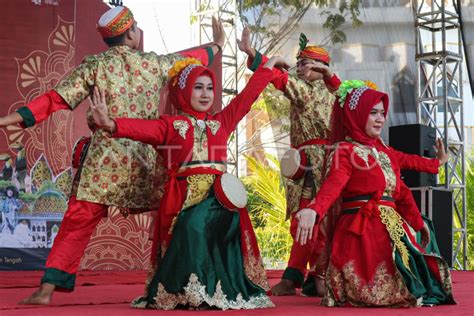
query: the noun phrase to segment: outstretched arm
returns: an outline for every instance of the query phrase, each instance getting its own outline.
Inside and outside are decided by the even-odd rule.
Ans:
[[[280,57],[275,56],[268,60],[264,67],[261,68],[254,73],[245,87],[219,114],[224,128],[226,129],[229,134],[235,129],[238,123],[250,110],[252,105],[263,90],[269,83],[273,76],[272,68],[278,66],[283,67],[287,66],[286,62]]]
[[[52,90],[36,98],[25,106],[20,108],[15,112],[3,117],[0,117],[0,126],[7,126],[20,123],[21,127],[30,127],[46,119],[55,112],[61,110],[71,110],[70,106],[66,102],[55,90]]]
[[[428,158],[424,157],[414,154],[407,154],[403,152],[391,148],[392,152],[397,160],[399,164],[401,169],[414,170],[421,172],[425,172],[434,174],[438,174],[438,168],[447,162],[449,157],[445,150],[444,145],[441,139],[437,139],[436,144],[434,148],[436,152],[436,158]]]

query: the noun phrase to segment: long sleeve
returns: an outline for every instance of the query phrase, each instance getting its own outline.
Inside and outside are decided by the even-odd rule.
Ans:
[[[45,120],[53,113],[60,110],[71,110],[71,109],[64,99],[63,99],[56,91],[52,90],[36,98],[25,106],[17,110],[17,112],[23,119],[22,127],[30,127]]]
[[[424,223],[420,212],[417,206],[412,194],[410,190],[402,180],[400,180],[400,197],[396,201],[396,205],[397,211],[405,220],[415,231],[419,231],[423,227]]]
[[[328,90],[332,93],[334,93],[339,87],[341,83],[341,81],[339,77],[335,74],[333,74],[333,76],[329,78],[325,78],[323,79],[326,86]]]
[[[235,129],[238,123],[250,110],[252,105],[263,90],[269,83],[273,76],[272,70],[268,68],[262,67],[254,73],[245,87],[219,114],[224,128],[230,133]]]
[[[155,146],[163,144],[166,138],[167,132],[167,125],[165,121],[161,119],[151,120],[136,119],[126,118],[115,118],[116,130],[112,137],[117,138],[127,138],[149,144]]]
[[[325,215],[328,210],[334,203],[341,194],[344,188],[349,180],[352,173],[351,153],[348,146],[338,146],[328,159],[328,161],[331,165],[328,176],[327,177],[322,184],[320,189],[315,197],[307,207],[316,211],[320,217]]]
[[[275,88],[287,94],[287,97],[291,99],[296,98],[299,96],[293,91],[287,91],[288,85],[289,80],[299,81],[303,79],[294,78],[289,76],[288,72],[283,71],[280,69],[275,67],[273,71],[274,71],[274,77],[271,82]],[[247,65],[250,70],[255,71],[265,63],[269,58],[256,50],[256,56],[252,59],[249,57],[247,61]],[[336,91],[340,87],[341,81],[337,75],[333,74],[332,78],[325,78],[323,79],[327,89],[332,93]],[[293,83],[293,87],[297,85],[296,83]]]
[[[396,149],[391,148],[392,153],[400,165],[400,169],[410,170],[414,170],[420,172],[424,172],[428,173],[437,174],[439,166],[439,160],[435,158],[427,158],[414,154],[407,154],[400,151],[394,150]]]
[[[190,57],[198,59],[205,65],[208,66],[212,64],[214,59],[214,55],[213,51],[211,47],[207,47],[203,48],[198,48],[198,49],[179,52],[179,54],[183,56],[184,57]]]
[[[275,88],[283,92],[286,90],[286,85],[288,81],[288,73],[281,70],[281,69],[274,67],[272,71],[273,71],[274,75],[271,81]],[[264,64],[268,61],[268,57],[264,55],[257,51],[256,52],[256,56],[252,59],[249,57],[247,61],[247,65],[250,70],[254,72],[258,69],[263,67]]]

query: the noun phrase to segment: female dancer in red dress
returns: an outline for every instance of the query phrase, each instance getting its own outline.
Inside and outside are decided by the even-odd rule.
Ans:
[[[273,57],[260,69],[254,73],[244,90],[223,110],[214,114],[208,113],[214,101],[215,81],[212,71],[191,61],[177,62],[170,72],[170,95],[174,104],[180,111],[179,115],[162,115],[157,120],[146,120],[123,118],[109,118],[104,97],[97,90],[91,108],[97,123],[116,137],[124,137],[154,145],[161,154],[169,173],[158,215],[152,254],[153,268],[146,285],[146,294],[132,302],[132,307],[143,308],[173,309],[179,306],[194,308],[212,307],[222,309],[246,309],[272,307],[272,303],[265,292],[268,285],[253,229],[246,210],[242,208],[237,212],[233,212],[220,204],[216,198],[217,190],[213,185],[217,177],[226,171],[227,151],[227,140],[239,122],[250,110],[253,103],[273,77],[272,67],[277,63],[284,63],[280,58]]]
[[[439,165],[445,163],[448,158],[441,141],[437,142],[438,159],[429,159],[402,153],[384,144],[380,137],[388,109],[388,95],[369,88],[360,81],[343,82],[338,92],[339,100],[335,106],[332,129],[335,140],[339,141],[329,159],[329,173],[314,200],[297,215],[299,219],[298,239],[303,243],[310,237],[315,219],[323,216],[338,199],[342,196],[341,213],[334,232],[326,281],[327,291],[323,304],[330,306],[412,306],[446,304],[453,303],[451,278],[449,269],[444,260],[435,254],[428,254],[415,240],[414,231],[421,231],[426,238],[429,232],[420,215],[414,208],[396,207],[395,201],[405,198],[409,191],[401,189],[400,168],[424,169],[436,173]]]

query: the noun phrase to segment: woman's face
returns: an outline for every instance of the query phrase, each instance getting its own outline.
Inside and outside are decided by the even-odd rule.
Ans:
[[[381,134],[381,132],[385,122],[385,112],[382,101],[381,101],[375,105],[372,109],[370,113],[366,124],[365,131],[368,136],[374,138],[378,138]]]
[[[214,98],[214,89],[212,81],[210,77],[206,76],[199,76],[196,80],[193,86],[190,103],[193,110],[200,112],[207,112],[212,106]]]

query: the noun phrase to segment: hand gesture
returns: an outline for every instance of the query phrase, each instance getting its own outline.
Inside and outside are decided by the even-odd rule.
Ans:
[[[253,48],[252,47],[250,37],[250,31],[248,27],[246,26],[245,26],[242,32],[241,39],[237,39],[237,42],[239,50],[245,53],[249,54],[249,52],[251,52]]]
[[[106,105],[105,98],[105,92],[97,87],[95,86],[92,93],[89,97],[90,104],[90,108],[93,118],[95,122],[98,126],[108,128],[115,123],[109,118],[108,113],[108,109]]]
[[[439,164],[440,166],[445,164],[448,160],[449,156],[448,153],[446,153],[443,141],[441,140],[443,139],[438,138],[436,141],[436,145],[434,146],[433,147],[436,153],[437,160],[438,158],[439,160]]]
[[[269,68],[277,67],[282,69],[287,70],[291,67],[290,66],[286,61],[285,59],[284,59],[280,56],[273,56],[265,63],[264,67]]]
[[[430,231],[426,222],[425,222],[423,227],[420,231],[421,237],[421,244],[422,248],[426,248],[430,241]]]
[[[313,230],[316,220],[317,213],[313,210],[308,208],[304,208],[297,212],[295,216],[298,221],[298,226],[296,234],[296,241],[300,243],[301,245],[305,245],[307,241],[312,239]]]
[[[316,72],[322,74],[324,78],[329,78],[333,75],[328,65],[318,62],[314,63],[309,63],[305,65],[303,69],[304,77],[307,78],[311,78],[311,71]]]
[[[212,25],[213,41],[222,48],[224,48],[223,47],[225,43],[225,32],[223,27],[222,22],[215,17],[213,15],[212,20]]]

